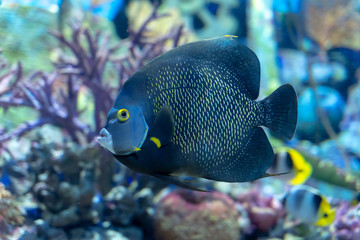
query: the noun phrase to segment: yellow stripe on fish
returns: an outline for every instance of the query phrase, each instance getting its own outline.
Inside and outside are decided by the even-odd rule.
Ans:
[[[292,172],[292,178],[288,180],[291,185],[296,185],[303,184],[311,176],[312,172],[312,167],[300,153],[296,150],[292,148],[288,147],[281,147],[276,149],[275,154],[275,158],[273,163],[271,167],[271,173],[288,172]]]

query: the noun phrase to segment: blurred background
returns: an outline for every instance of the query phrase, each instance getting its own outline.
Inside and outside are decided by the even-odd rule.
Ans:
[[[360,239],[360,87],[359,83],[360,75],[360,2],[356,0],[156,0],[0,0],[0,239],[142,239],[146,240],[197,239]],[[202,193],[183,190],[149,176],[137,174],[119,163],[95,141],[106,120],[106,116],[124,82],[136,71],[156,56],[185,43],[224,35],[236,35],[238,40],[256,53],[261,63],[261,79],[260,100],[285,83],[291,83],[297,91],[299,110],[297,130],[293,139],[285,142],[267,132],[276,154],[274,169],[283,163],[292,174],[288,176],[268,178],[249,183],[224,183],[197,179],[194,184],[212,192]],[[284,208],[282,200],[294,185],[306,185],[318,190],[336,211],[335,220],[325,227],[314,226],[294,217]]]

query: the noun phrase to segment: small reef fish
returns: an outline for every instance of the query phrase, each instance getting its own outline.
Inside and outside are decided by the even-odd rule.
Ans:
[[[303,184],[311,176],[312,172],[312,167],[298,151],[292,148],[286,147],[282,147],[275,150],[275,158],[268,172],[271,173],[288,172],[292,174],[283,175],[280,177],[288,179],[291,185],[296,185]]]
[[[241,182],[250,181],[269,176],[266,171],[271,165],[274,158],[273,150],[264,131],[261,126],[268,127],[278,135],[287,139],[291,139],[295,131],[297,119],[297,97],[294,88],[289,84],[283,85],[263,100],[255,101],[259,97],[260,79],[260,65],[257,56],[248,48],[237,41],[236,37],[226,36],[217,38],[189,43],[175,48],[156,58],[140,69],[128,79],[121,90],[107,116],[107,121],[98,138],[99,144],[110,151],[121,163],[138,172],[155,176],[168,182],[188,189],[199,190],[175,176],[188,176],[228,182]]]
[[[332,209],[328,201],[321,195],[319,191],[315,189],[308,186],[302,185],[292,187],[283,199],[283,203],[285,207],[286,212],[305,223],[312,224],[319,226],[326,226],[330,224],[334,221],[336,214],[336,210]]]

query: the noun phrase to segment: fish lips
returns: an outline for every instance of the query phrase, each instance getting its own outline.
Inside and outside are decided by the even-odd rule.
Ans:
[[[100,135],[97,139],[97,140],[100,145],[108,150],[114,154],[116,154],[113,148],[113,143],[111,134],[108,132],[106,128],[104,128],[100,131]]]
[[[144,138],[137,149],[135,146],[133,150],[124,152],[117,152],[114,150],[113,143],[112,135],[110,134],[106,128],[104,128],[100,131],[100,135],[97,139],[98,143],[103,147],[110,151],[112,153],[116,155],[120,155],[122,156],[129,155],[137,151],[143,143],[144,142]]]

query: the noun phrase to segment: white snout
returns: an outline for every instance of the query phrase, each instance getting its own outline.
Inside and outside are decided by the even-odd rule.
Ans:
[[[98,142],[101,146],[105,148],[114,154],[115,154],[115,152],[113,148],[113,143],[111,134],[104,128],[99,132],[100,136],[97,138]]]

